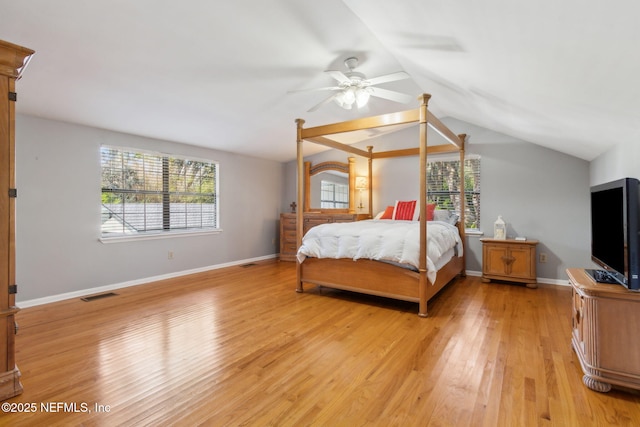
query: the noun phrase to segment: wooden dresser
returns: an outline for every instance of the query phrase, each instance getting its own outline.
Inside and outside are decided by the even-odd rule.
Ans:
[[[282,213],[280,216],[280,261],[295,261],[297,249],[296,234],[297,214],[293,213]],[[308,212],[303,214],[303,232],[305,233],[312,227],[320,224],[338,222],[352,222],[362,218],[362,215],[345,213],[314,213]]]
[[[15,183],[15,102],[17,98],[15,91],[15,83],[27,60],[34,52],[29,49],[5,42],[0,40],[0,119],[3,123],[0,127],[0,259],[0,329],[0,401],[21,394],[23,390],[20,380],[20,372],[15,362],[15,335],[17,328],[14,317],[18,310],[15,304],[15,294],[17,290],[16,278],[15,239],[15,201],[17,194]]]
[[[536,261],[536,252],[537,240],[527,240],[523,241],[511,239],[503,239],[503,240],[488,238],[481,239],[483,247],[482,274],[482,278],[484,282],[490,282],[492,279],[524,283],[530,288],[537,288]]]
[[[640,329],[640,292],[628,291],[623,285],[598,283],[583,269],[568,269],[567,272],[572,289],[572,346],[577,355],[584,373],[583,382],[590,389],[601,392],[608,392],[613,385],[640,390],[640,340],[638,336]]]

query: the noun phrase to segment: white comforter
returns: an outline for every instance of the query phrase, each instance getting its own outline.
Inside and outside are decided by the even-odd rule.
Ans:
[[[335,223],[318,225],[310,229],[303,238],[302,244],[297,253],[298,260],[302,263],[306,257],[327,258],[350,258],[356,260],[362,258],[388,261],[410,265],[417,269],[419,265],[419,221],[367,220],[345,223]],[[434,283],[436,275],[435,262],[446,252],[458,244],[458,256],[462,256],[462,244],[457,228],[445,222],[431,221],[427,223],[427,268],[429,280]]]

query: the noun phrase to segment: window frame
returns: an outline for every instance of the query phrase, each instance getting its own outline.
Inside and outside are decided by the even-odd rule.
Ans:
[[[100,211],[101,225],[99,241],[106,243],[168,238],[181,236],[217,234],[223,231],[220,225],[220,194],[219,190],[220,170],[220,163],[214,160],[157,151],[106,144],[101,144],[100,149],[100,170],[101,174],[100,183]],[[105,234],[102,229],[104,210],[109,208],[104,205],[103,196],[110,193],[124,195],[129,194],[141,196],[155,196],[161,198],[162,220],[162,228],[147,229],[130,233],[123,232],[109,233]],[[135,156],[143,156],[160,157],[162,165],[162,190],[148,190],[145,182],[145,189],[137,190],[113,188],[106,192],[103,186],[104,164],[103,149],[111,150],[116,150],[122,153],[129,153]],[[213,193],[172,191],[168,183],[172,175],[168,166],[172,160],[201,163],[207,166],[213,166]],[[213,197],[213,210],[211,214],[214,222],[213,226],[189,226],[185,215],[185,227],[171,228],[172,203],[170,197],[181,197],[197,196],[200,194],[204,197]],[[143,202],[144,208],[144,214],[145,229],[147,220],[146,202]],[[199,221],[202,222],[202,215]]]

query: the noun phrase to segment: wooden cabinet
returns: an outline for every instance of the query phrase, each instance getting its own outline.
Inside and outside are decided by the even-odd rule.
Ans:
[[[484,282],[490,282],[492,279],[524,283],[530,288],[537,288],[536,263],[536,252],[537,240],[530,240],[522,241],[510,239],[502,240],[487,238],[481,239],[483,245],[482,278]]]
[[[284,213],[280,215],[280,261],[295,261],[297,249],[296,234],[297,214],[293,213]],[[352,222],[361,219],[362,215],[343,213],[303,213],[303,233],[306,233],[312,227],[320,224],[338,222]]]
[[[289,213],[285,214],[280,214],[280,252],[279,259],[282,261],[295,261],[295,257],[297,249],[296,234],[296,227],[297,219],[295,213]]]
[[[586,386],[595,391],[606,392],[614,385],[640,390],[640,340],[638,336],[640,332],[640,293],[627,290],[623,285],[596,283],[584,269],[568,269],[567,272],[572,289],[572,346],[577,355],[584,373],[583,381]]]
[[[17,97],[15,91],[15,83],[28,58],[35,52],[0,40],[0,119],[2,123],[0,127],[0,266],[0,400],[8,399],[21,393],[23,389],[20,380],[20,372],[15,363],[15,336],[16,330],[15,315],[18,310],[15,304],[15,293],[17,289],[15,271],[15,198],[17,194],[15,187],[15,103]]]

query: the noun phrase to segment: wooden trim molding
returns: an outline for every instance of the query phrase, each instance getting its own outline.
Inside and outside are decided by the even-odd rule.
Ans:
[[[1,40],[0,41],[0,75],[6,76],[11,78],[18,79],[34,53],[36,53],[30,49]]]

